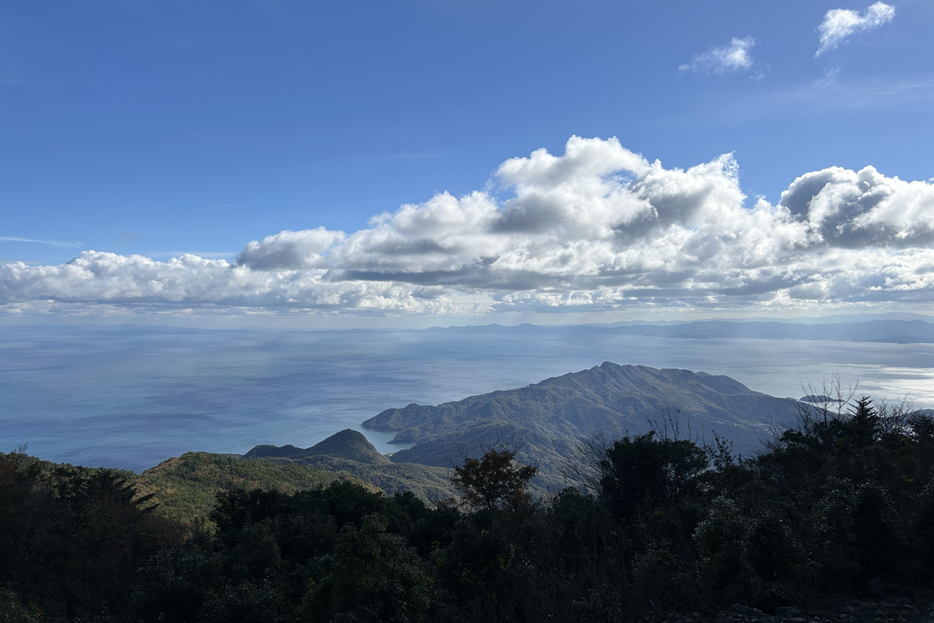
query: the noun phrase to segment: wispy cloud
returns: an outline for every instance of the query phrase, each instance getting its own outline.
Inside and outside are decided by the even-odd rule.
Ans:
[[[853,78],[840,76],[836,68],[831,68],[823,77],[803,83],[781,87],[757,89],[726,101],[722,101],[699,112],[695,110],[690,118],[681,118],[682,123],[696,123],[701,120],[714,125],[734,125],[762,119],[811,117],[843,110],[887,111],[893,114],[934,105],[934,76]]]
[[[245,309],[364,314],[464,314],[506,311],[536,313],[696,307],[736,310],[804,309],[825,304],[934,303],[934,183],[888,177],[870,166],[857,171],[834,167],[804,173],[792,182],[775,205],[761,199],[749,207],[739,186],[739,166],[730,154],[686,169],[667,168],[623,147],[617,139],[570,138],[560,156],[542,149],[501,163],[494,176],[510,195],[502,199],[482,189],[459,197],[444,193],[372,219],[370,226],[349,234],[322,228],[282,232],[247,243],[235,261],[187,254],[161,262],[148,257],[88,251],[60,266],[29,266],[21,262],[0,266],[0,306],[65,304],[145,306],[164,309],[237,307]]]
[[[755,64],[749,52],[755,44],[755,40],[751,37],[740,38],[733,38],[728,46],[716,48],[708,52],[696,55],[689,64],[682,64],[678,69],[682,72],[691,71],[699,73],[716,74],[731,73],[751,69]]]
[[[772,92],[767,95],[774,105],[787,110],[789,104],[803,104],[807,110],[852,109],[883,109],[924,102],[934,101],[934,77],[890,78],[873,78],[857,80],[842,80],[838,78],[838,72],[834,68],[821,79],[809,84],[778,92]],[[763,102],[763,107],[767,108],[767,104]]]
[[[18,237],[0,236],[0,241],[7,242],[15,242],[34,243],[43,244],[60,247],[77,247],[81,246],[81,242],[66,242],[50,240],[33,239]]]
[[[835,9],[827,12],[823,21],[819,28],[820,34],[820,45],[814,56],[819,57],[822,53],[840,46],[851,36],[877,28],[891,21],[895,15],[895,8],[882,2],[877,2],[867,8],[866,12],[862,15],[855,11],[846,9]]]

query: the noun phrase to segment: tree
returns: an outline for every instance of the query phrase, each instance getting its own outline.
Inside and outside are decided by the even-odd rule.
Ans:
[[[694,487],[698,476],[709,466],[705,451],[690,441],[669,439],[656,440],[654,430],[633,438],[626,437],[616,441],[608,448],[600,466],[604,475],[600,482],[602,496],[612,511],[619,517],[629,519],[641,505],[667,504],[675,501]]]
[[[431,602],[430,595],[431,584],[414,549],[406,545],[402,537],[387,532],[388,522],[377,512],[363,518],[361,527],[350,525],[343,533],[333,553],[323,558],[322,562],[331,569],[319,583],[312,583],[303,605],[304,617],[314,622],[343,621],[402,623],[418,623],[424,621]]]
[[[463,502],[468,508],[493,510],[509,508],[514,509],[528,501],[529,496],[526,491],[530,481],[538,472],[538,467],[525,465],[516,460],[517,451],[501,443],[488,449],[480,459],[465,457],[463,465],[455,467],[455,473],[451,480],[454,487],[463,493]]]
[[[40,604],[49,620],[99,615],[102,611],[118,617],[126,609],[126,596],[135,571],[158,549],[161,542],[170,542],[180,538],[180,528],[152,513],[148,495],[140,497],[125,475],[113,470],[96,470],[44,463],[17,452],[10,455],[0,454],[0,584],[15,592],[21,600]]]

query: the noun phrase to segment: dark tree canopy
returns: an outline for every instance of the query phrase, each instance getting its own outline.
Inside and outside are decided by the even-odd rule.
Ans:
[[[466,457],[462,466],[455,467],[455,474],[452,478],[453,486],[463,493],[466,506],[473,509],[482,509],[493,510],[514,507],[528,500],[527,490],[530,481],[538,471],[538,467],[523,465],[516,460],[517,451],[502,443],[487,450],[480,459]]]
[[[607,449],[600,466],[604,475],[601,481],[602,494],[610,507],[618,516],[629,518],[639,506],[647,503],[662,504],[673,502],[695,486],[698,476],[709,466],[705,451],[688,440],[655,439],[653,431],[633,438],[626,437],[616,441]]]

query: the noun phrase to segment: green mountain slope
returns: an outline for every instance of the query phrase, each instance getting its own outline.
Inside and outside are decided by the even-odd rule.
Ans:
[[[187,523],[206,516],[214,507],[217,494],[222,491],[259,488],[268,491],[274,490],[289,494],[308,489],[322,487],[339,480],[351,480],[374,492],[377,488],[352,476],[334,474],[312,466],[300,465],[278,465],[269,461],[242,459],[236,456],[201,452],[189,452],[177,457],[171,458],[139,474],[119,469],[90,468],[54,463],[22,454],[0,454],[0,461],[18,465],[22,469],[29,468],[46,475],[58,473],[91,476],[102,471],[114,473],[136,488],[137,497],[152,495],[146,506],[155,505],[155,513]]]
[[[157,511],[166,516],[188,522],[208,514],[214,506],[216,493],[239,489],[251,489],[276,490],[290,494],[298,491],[327,485],[337,480],[353,480],[375,489],[352,477],[334,474],[313,466],[292,464],[280,465],[265,460],[237,458],[233,456],[200,452],[191,452],[167,460],[139,475],[128,473],[128,481],[134,484],[141,495],[153,494],[153,501],[158,503]]]
[[[438,501],[454,496],[454,491],[449,480],[453,471],[449,464],[429,465],[404,462],[396,463],[381,455],[360,432],[346,429],[307,449],[288,446],[281,447],[262,445],[254,447],[243,457],[261,459],[281,466],[312,467],[350,478],[357,478],[383,490],[388,494],[411,491],[422,498],[431,501]]]

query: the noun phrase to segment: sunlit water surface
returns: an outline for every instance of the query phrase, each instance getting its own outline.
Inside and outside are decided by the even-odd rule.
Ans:
[[[8,451],[26,443],[30,454],[51,460],[140,471],[189,450],[242,454],[257,444],[309,446],[346,427],[360,429],[361,422],[385,409],[412,403],[435,404],[489,391],[519,387],[554,376],[593,367],[605,361],[730,375],[754,390],[778,396],[801,397],[803,384],[818,387],[835,372],[848,385],[859,384],[859,393],[892,399],[909,396],[918,407],[934,408],[934,344],[889,344],[831,341],[731,339],[706,340],[629,336],[570,331],[374,332],[179,331],[123,328],[111,329],[0,328],[0,451]],[[386,443],[392,436],[364,431],[383,453],[399,449]]]

